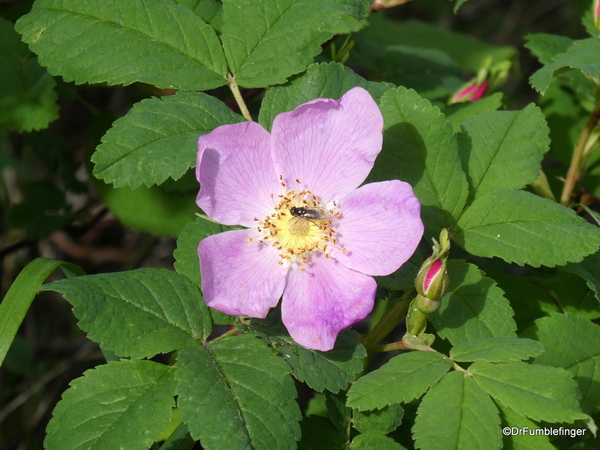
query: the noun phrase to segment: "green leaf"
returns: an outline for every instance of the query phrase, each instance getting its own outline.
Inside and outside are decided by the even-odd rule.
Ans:
[[[291,338],[282,323],[278,309],[273,309],[265,320],[253,319],[247,330],[258,334],[274,348],[291,367],[293,377],[305,383],[318,392],[329,391],[336,394],[341,389],[346,389],[349,383],[355,380],[356,375],[363,370],[363,358],[367,355],[365,348],[358,342],[359,335],[351,329],[344,330],[338,335],[333,350],[322,352],[309,349],[298,344]]]
[[[592,291],[587,285],[583,279],[577,275],[560,270],[550,277],[528,278],[532,281],[538,284],[544,291],[548,293],[547,296],[551,299],[550,303],[543,305],[543,308],[546,313],[553,312],[571,312],[591,320],[599,319],[600,315],[600,306]]]
[[[201,285],[199,265],[198,246],[201,240],[209,236],[226,231],[232,228],[210,221],[203,218],[197,217],[195,221],[188,224],[178,238],[176,248],[173,255],[175,259],[174,268],[180,274],[185,276],[196,285],[200,287]]]
[[[542,434],[524,434],[516,433],[504,436],[504,448],[508,450],[556,450],[556,447],[550,443],[549,437]],[[500,413],[502,427],[516,427],[521,429],[526,427],[529,430],[539,429],[539,425],[523,416],[516,413],[509,408],[504,406],[500,403],[495,403]]]
[[[486,97],[480,99],[474,102],[469,102],[457,103],[447,106],[443,111],[449,121],[452,125],[455,132],[459,132],[461,128],[462,123],[471,118],[484,113],[498,110],[503,105],[503,94],[498,92]]]
[[[364,19],[367,14],[371,11],[370,2],[369,0],[330,0],[326,3],[328,3],[334,7],[338,12],[343,13],[350,15],[356,19],[360,20]]]
[[[398,44],[386,46],[384,51],[379,61],[379,67],[381,78],[397,85],[413,89],[423,97],[431,99],[436,99],[449,96],[459,89],[464,82],[462,76],[462,70],[452,58],[445,52],[438,49]]]
[[[306,72],[293,78],[286,84],[274,87],[268,90],[262,103],[258,121],[265,129],[269,130],[276,115],[292,110],[300,105],[316,98],[327,98],[338,99],[350,89],[359,86],[367,90],[377,102],[383,94],[395,86],[388,83],[378,83],[367,81],[349,68],[336,62],[325,64],[313,64],[309,66]]]
[[[253,335],[247,334],[213,341],[210,346],[185,349],[179,353],[177,362],[178,404],[182,411],[184,422],[188,424],[192,436],[200,441],[206,450],[239,450],[243,449],[280,450],[296,449],[295,441],[300,439],[300,427],[297,421],[302,417],[295,399],[297,394],[292,379],[289,375],[289,368],[279,356],[274,356],[271,350]]]
[[[123,117],[117,120],[102,140],[103,142],[92,156],[92,160],[95,164],[94,175],[117,188],[126,186],[133,189],[143,185],[148,187],[155,184],[162,184],[167,178],[180,179],[188,169],[195,166],[198,149],[198,137],[222,125],[241,122],[243,118],[234,113],[223,103],[215,98],[202,93],[178,93],[168,96],[143,100],[138,103]]]
[[[390,45],[396,45],[400,42],[406,46],[417,48],[435,49],[449,55],[464,70],[476,73],[480,68],[488,65],[492,67],[497,64],[515,57],[517,52],[515,48],[507,46],[496,46],[472,37],[472,36],[446,30],[438,26],[415,20],[398,21],[389,19],[383,14],[371,14],[368,19],[370,25],[351,37],[356,40],[356,44],[351,53],[351,61],[354,54],[361,53],[364,58],[371,59],[379,59]]]
[[[463,168],[467,174],[470,189],[469,202],[499,188],[521,188],[535,181],[539,175],[542,159],[550,146],[549,130],[543,113],[533,103],[520,111],[496,111],[484,113],[467,120],[462,126],[462,132],[457,136]]]
[[[39,257],[30,262],[21,272],[14,281],[0,304],[0,366],[1,366],[15,336],[34,298],[43,282],[56,268],[60,267],[67,277],[72,277],[84,275],[84,273],[79,267],[72,264],[43,257]]]
[[[585,280],[590,289],[594,291],[596,299],[600,301],[600,252],[597,252],[584,258],[582,262],[573,264],[566,265],[563,270],[576,274]]]
[[[534,326],[523,334],[529,337],[537,339],[543,344],[546,350],[542,355],[534,359],[535,363],[563,368],[572,374],[577,382],[582,396],[582,410],[589,414],[595,413],[600,407],[600,328],[592,322],[580,316],[573,314],[558,314],[554,313],[549,317],[543,318],[536,321]]]
[[[464,376],[461,372],[451,372],[442,378],[438,384],[432,387],[424,397],[419,407],[413,431],[416,447],[429,450],[464,449],[476,449],[480,448],[493,449],[501,448],[501,435],[499,426],[500,422],[497,409],[493,402],[471,377]]]
[[[92,177],[92,181],[97,192],[102,200],[123,225],[138,230],[146,231],[155,235],[165,235],[175,237],[181,233],[187,224],[193,221],[199,209],[195,203],[197,192],[167,192],[163,186],[141,187],[134,190],[127,188],[116,188]]]
[[[197,442],[192,439],[189,433],[187,425],[181,422],[181,414],[179,409],[174,409],[171,421],[168,425],[166,432],[168,433],[165,442],[161,444],[160,450],[191,450]],[[174,417],[178,420],[179,425],[172,431],[169,430],[169,427],[173,422]]]
[[[454,13],[456,14],[461,6],[469,0],[456,0],[453,10]]]
[[[462,216],[458,223],[458,230],[453,240],[472,255],[490,257],[495,256],[520,265],[528,264],[534,267],[542,265],[551,267],[569,262],[579,262],[588,254],[596,252],[600,243],[600,231],[576,215],[575,212],[551,201],[534,195],[528,192],[505,189],[499,189],[477,199]]]
[[[302,438],[298,444],[298,450],[347,450],[346,444],[347,440],[346,434],[337,429],[327,418],[313,415],[304,418],[301,423]]]
[[[347,433],[351,424],[353,410],[347,406],[347,391],[341,391],[335,394],[327,391],[325,393],[325,403],[327,415],[331,421],[337,428],[345,433]]]
[[[400,424],[403,418],[404,412],[401,406],[396,404],[386,406],[382,409],[373,411],[367,411],[361,412],[357,410],[353,411],[352,423],[355,429],[363,433],[374,433],[387,434],[395,430]]]
[[[469,368],[474,380],[492,397],[517,413],[536,421],[559,422],[572,422],[579,419],[585,420],[588,416],[581,412],[578,401],[580,396],[577,390],[577,384],[570,373],[562,369],[519,362],[513,362],[501,364],[495,364],[482,361],[478,361]]]
[[[355,437],[349,447],[350,450],[407,450],[403,446],[392,439],[386,436],[376,433],[365,433],[367,434],[362,434]]]
[[[450,289],[442,299],[442,304],[439,310],[430,316],[433,323],[440,337],[447,339],[454,345],[461,343],[493,338],[515,338],[516,324],[512,318],[513,312],[502,291],[491,278],[486,277],[483,272],[473,265],[459,260],[449,260],[447,266],[450,279]]]
[[[314,390],[320,392],[327,390],[334,393],[347,388],[349,383],[353,382],[357,374],[363,370],[363,358],[367,356],[366,350],[358,341],[358,334],[352,330],[345,330],[337,336],[334,349],[326,352],[321,352],[308,349],[297,344],[290,338],[269,337],[278,352],[291,367],[293,376],[300,381],[304,382]]]
[[[140,269],[132,271],[93,275],[58,281],[44,286],[44,290],[53,290],[62,293],[73,306],[75,315],[78,319],[80,328],[88,333],[89,338],[100,344],[102,348],[113,351],[120,356],[129,356],[133,358],[148,358],[160,353],[165,353],[191,345],[196,342],[205,340],[211,332],[210,316],[198,289],[186,278],[166,269]]]
[[[186,277],[193,283],[201,288],[201,277],[199,261],[198,248],[199,242],[203,239],[211,235],[232,229],[223,225],[218,224],[206,219],[197,217],[195,222],[189,223],[177,239],[177,247],[173,254],[175,259],[174,266],[176,272]],[[234,323],[235,318],[212,308],[208,308],[214,324],[229,325]]]
[[[23,40],[30,45],[31,50],[39,55],[40,63],[48,68],[51,73],[77,83],[102,83],[127,85],[138,81],[151,84],[161,88],[171,88],[187,90],[209,90],[226,84],[226,64],[223,51],[214,29],[189,9],[172,1],[150,0],[122,0],[118,2],[84,2],[77,0],[37,0],[30,13],[24,16],[17,22],[16,29],[23,34]]]
[[[19,34],[15,32],[12,23],[0,17],[0,61],[0,77],[5,88],[0,93],[0,124],[7,129],[19,132],[37,130],[45,128],[58,117],[57,95],[54,90],[55,84],[54,79],[38,63],[36,59],[22,42]]]
[[[201,17],[204,21],[212,26],[216,31],[221,32],[222,28],[222,18],[223,14],[222,7],[222,3],[217,0],[175,0],[179,3],[191,9],[196,14]]]
[[[567,51],[574,41],[566,36],[548,34],[546,33],[537,33],[535,34],[529,34],[525,36],[526,42],[524,46],[530,50],[538,59],[543,64],[550,64],[556,55]]]
[[[326,3],[320,0],[238,0],[234,2],[223,2],[223,33],[221,37],[230,70],[238,84],[248,88],[265,86],[284,83],[288,77],[302,71],[313,62],[313,57],[321,52],[321,44],[330,39],[333,34],[332,30],[339,19],[338,14]]]
[[[419,397],[431,386],[437,382],[448,371],[452,364],[443,354],[430,352],[414,352],[397,355],[382,367],[360,378],[353,384],[348,393],[348,406],[361,411],[379,409],[391,404],[408,402]]]
[[[65,393],[53,412],[53,417],[49,424],[45,441],[45,448],[49,450],[71,450],[80,449],[101,450],[123,448],[130,450],[143,450],[148,449],[164,429],[171,416],[171,410],[174,406],[175,382],[173,368],[150,361],[122,361],[107,364],[85,372],[83,376],[71,382],[71,387]]]
[[[422,205],[421,216],[426,226],[426,233],[437,236],[442,228],[453,228],[464,206],[468,192],[467,180],[460,164],[456,139],[451,126],[437,108],[417,95],[414,91],[400,87],[384,94],[381,99],[381,110],[385,120],[383,149],[377,159],[371,175],[376,181],[398,178],[411,184]]]
[[[471,342],[463,342],[456,345],[451,349],[450,354],[451,358],[455,361],[462,362],[468,362],[482,360],[490,362],[504,362],[525,360],[539,355],[544,352],[544,346],[535,340],[527,339],[492,338]]]
[[[495,280],[500,288],[504,291],[504,295],[509,301],[511,306],[515,313],[514,318],[517,325],[517,333],[531,326],[535,320],[542,316],[547,315],[548,311],[558,311],[558,307],[555,301],[547,294],[545,289],[536,284],[530,277],[526,277],[510,274],[502,273],[486,269],[489,276]],[[527,301],[522,301],[525,297]]]
[[[530,77],[530,83],[532,87],[542,94],[544,94],[554,76],[571,69],[578,69],[585,75],[596,78],[600,78],[600,60],[598,56],[600,52],[600,41],[596,38],[588,38],[590,39],[577,40],[563,53],[556,56],[553,61],[541,68]]]

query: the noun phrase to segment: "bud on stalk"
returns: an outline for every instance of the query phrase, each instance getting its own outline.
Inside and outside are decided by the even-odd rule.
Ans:
[[[441,298],[447,292],[449,285],[449,280],[446,267],[446,262],[450,246],[448,233],[445,228],[440,235],[440,242],[434,241],[433,255],[423,263],[417,275],[415,283],[415,287],[420,296],[434,300]]]
[[[446,262],[450,246],[449,235],[447,229],[443,229],[437,242],[434,238],[433,255],[422,264],[415,281],[415,286],[418,294],[412,301],[410,305],[406,320],[407,333],[413,336],[420,336],[425,330],[427,316],[438,310],[441,305],[441,299],[448,289],[449,285],[449,279],[446,267]]]

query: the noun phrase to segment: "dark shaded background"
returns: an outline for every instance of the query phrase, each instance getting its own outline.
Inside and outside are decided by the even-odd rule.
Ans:
[[[11,204],[19,199],[23,182],[18,173],[4,173],[5,184],[0,187],[0,291],[2,298],[24,265],[40,255],[74,263],[90,274],[127,270],[142,267],[162,267],[172,269],[175,239],[166,237],[157,237],[123,227],[98,199],[88,180],[85,165],[99,138],[112,121],[124,115],[135,102],[150,96],[164,94],[149,86],[138,84],[126,87],[75,86],[58,80],[60,118],[51,124],[49,133],[16,134],[0,129],[0,152],[5,152],[28,167],[36,179],[50,181],[65,188],[60,172],[66,171],[74,175],[68,199],[72,209],[61,229],[42,239],[29,238],[22,229],[8,226],[6,220]],[[105,360],[97,345],[87,340],[84,333],[78,329],[69,304],[59,294],[42,293],[33,302],[4,366],[0,370],[0,450],[27,450],[42,449],[45,430],[53,408],[70,381]],[[512,76],[503,89],[510,102],[510,109],[517,109],[538,98],[528,84],[526,79],[540,66],[523,45],[523,38],[527,33],[544,32],[579,38],[585,36],[576,2],[565,0],[471,0],[454,16],[449,0],[413,0],[390,10],[389,14],[399,21],[416,18],[446,29],[464,32],[490,43],[513,46],[518,49],[520,76]],[[64,158],[49,165],[46,156],[31,151],[33,140],[50,138],[58,140],[65,149]],[[31,7],[32,1],[5,1],[0,3],[0,14],[13,22]],[[212,92],[235,107],[226,89]],[[260,98],[260,90],[245,91],[247,98]],[[301,392],[301,404],[305,404],[310,392]],[[49,280],[61,278],[56,272]],[[466,81],[473,74],[465,74]]]

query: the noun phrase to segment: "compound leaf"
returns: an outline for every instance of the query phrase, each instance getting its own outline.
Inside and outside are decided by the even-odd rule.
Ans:
[[[474,380],[492,397],[517,413],[536,421],[559,422],[571,423],[579,419],[585,420],[589,417],[582,413],[579,406],[579,394],[576,383],[571,374],[563,369],[521,362],[512,362],[501,364],[496,364],[479,361],[470,366],[469,371],[473,376]]]
[[[525,360],[531,357],[537,356],[544,352],[544,346],[535,340],[526,339],[492,338],[471,342],[464,342],[454,346],[449,353],[453,361],[466,362],[481,360],[492,362],[503,362]]]
[[[455,371],[444,376],[440,382],[431,388],[423,398],[417,412],[417,418],[413,427],[413,434],[417,448],[433,450],[481,448],[500,449],[502,441],[498,411],[493,402],[483,389],[477,385],[472,378]]]
[[[215,98],[202,93],[180,93],[174,95],[144,100],[138,103],[123,117],[117,120],[102,139],[102,143],[91,158],[95,164],[94,175],[117,188],[126,186],[133,189],[143,185],[149,187],[155,184],[161,184],[168,178],[178,179],[184,175],[188,169],[195,166],[199,137],[222,125],[241,122],[243,118],[234,113],[223,103]]]
[[[348,393],[348,406],[361,411],[367,410],[380,409],[390,404],[408,402],[420,396],[431,386],[437,382],[448,371],[452,364],[443,354],[430,352],[414,352],[397,355],[382,367],[360,378],[353,384]]]
[[[437,235],[442,228],[452,228],[464,207],[468,192],[466,177],[459,160],[457,140],[451,125],[437,107],[432,106],[430,102],[418,96],[414,91],[400,87],[384,94],[381,99],[381,110],[385,120],[383,149],[377,159],[371,176],[378,181],[383,179],[398,178],[411,184],[422,205],[422,217],[426,227],[426,233]]]
[[[450,260],[447,265],[450,281],[450,288],[443,298],[440,309],[431,315],[431,319],[440,337],[447,339],[453,344],[478,341],[482,339],[497,338],[515,338],[516,324],[512,317],[514,313],[502,290],[498,287],[495,281],[485,276],[483,272],[473,265],[460,260]]]
[[[536,105],[531,104],[521,111],[495,111],[483,113],[472,118],[463,123],[458,139],[463,168],[467,174],[470,190],[470,201],[498,188],[521,188],[535,181],[539,174],[544,153],[549,149],[550,140],[548,135],[549,131],[544,115]]]
[[[209,90],[226,84],[226,64],[223,51],[214,29],[189,9],[172,1],[152,0],[117,0],[97,2],[84,2],[77,0],[40,0],[35,2],[31,11],[17,22],[15,29],[23,35],[23,39],[39,57],[40,63],[48,68],[51,73],[77,83],[102,83],[127,85],[139,81],[160,87],[187,90]]]
[[[520,265],[528,264],[534,267],[563,265],[569,262],[579,262],[588,254],[596,252],[600,244],[600,231],[576,215],[574,211],[548,200],[527,192],[507,189],[499,189],[475,200],[459,220],[457,232],[453,239],[463,248],[474,255],[488,257],[497,256],[508,262],[514,262]]]
[[[169,270],[148,268],[124,272],[92,275],[57,281],[44,286],[43,290],[53,290],[62,293],[74,307],[74,314],[78,318],[80,328],[88,333],[89,338],[100,344],[102,348],[113,351],[120,356],[129,356],[133,358],[148,358],[160,353],[165,353],[191,345],[195,342],[205,340],[211,332],[211,324],[209,312],[199,291],[187,278]]]
[[[91,450],[99,450],[123,448],[130,450],[144,450],[149,448],[165,428],[170,418],[174,403],[175,387],[174,370],[170,367],[150,361],[121,361],[111,363],[86,371],[82,377],[73,381],[54,410],[53,417],[48,426],[48,433],[44,443],[47,450],[73,450],[85,448]]]
[[[383,94],[394,87],[392,84],[367,81],[349,68],[336,62],[310,65],[305,73],[293,78],[286,84],[274,87],[268,90],[262,103],[258,121],[265,129],[269,130],[276,115],[293,109],[300,105],[316,98],[325,98],[338,99],[349,90],[358,86],[367,90],[375,100],[379,101]]]
[[[300,427],[298,423],[301,415],[295,398],[297,394],[287,365],[255,336],[247,334],[213,341],[209,346],[186,349],[180,352],[176,363],[178,384],[178,404],[182,411],[183,422],[187,423],[192,436],[201,441],[203,448],[210,450],[240,450],[244,449],[279,450],[296,450],[296,442],[300,437]]]
[[[321,44],[331,38],[333,34],[332,29],[339,19],[339,15],[330,5],[320,0],[238,0],[223,3],[223,29],[222,40],[229,67],[237,83],[244,87],[264,87],[270,85],[284,83],[289,76],[301,72],[311,63],[314,56],[321,52]]]
[[[600,78],[600,61],[598,57],[600,50],[600,41],[596,38],[590,38],[581,40],[573,41],[573,44],[567,48],[565,52],[559,54],[553,58],[553,61],[541,68],[530,77],[530,83],[532,87],[542,94],[544,94],[554,76],[571,69],[578,69],[585,75],[595,78]]]
[[[525,335],[539,340],[546,350],[543,354],[534,359],[534,363],[563,368],[572,374],[577,382],[582,396],[581,402],[583,411],[589,414],[595,413],[600,407],[600,328],[592,322],[578,315],[568,313],[564,314],[551,313],[551,317],[545,317],[537,320],[532,328],[526,330]]]

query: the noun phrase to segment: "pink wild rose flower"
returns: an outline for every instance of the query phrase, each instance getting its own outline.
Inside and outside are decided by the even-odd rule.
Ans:
[[[228,314],[264,318],[282,297],[282,320],[293,339],[305,347],[325,351],[332,349],[339,331],[366,317],[373,308],[376,286],[373,276],[387,275],[398,269],[414,252],[423,234],[419,203],[409,184],[398,180],[373,183],[358,187],[367,177],[381,148],[383,119],[378,107],[366,90],[357,87],[349,91],[339,100],[315,99],[274,118],[271,134],[254,121],[222,126],[200,137],[196,174],[201,187],[196,203],[212,219],[224,225],[242,225],[248,229],[230,231],[210,236],[201,241],[198,248],[203,292],[207,305]]]

